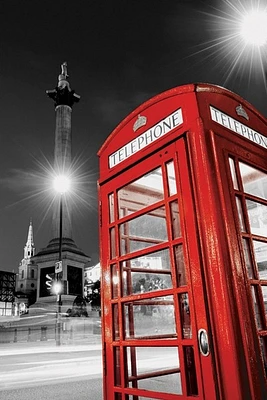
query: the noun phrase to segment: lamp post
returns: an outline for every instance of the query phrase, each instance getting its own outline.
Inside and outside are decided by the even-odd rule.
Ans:
[[[62,270],[62,242],[63,234],[62,236],[63,228],[63,197],[65,193],[69,190],[70,186],[70,180],[67,176],[63,175],[58,175],[54,180],[54,187],[56,191],[60,194],[59,205],[59,254],[58,261],[55,266],[56,279],[55,288],[55,293],[57,296],[57,308],[56,331],[56,345],[60,346],[61,342],[61,323],[60,319],[61,313],[61,307],[62,303],[61,299],[62,285],[60,277],[60,274]]]

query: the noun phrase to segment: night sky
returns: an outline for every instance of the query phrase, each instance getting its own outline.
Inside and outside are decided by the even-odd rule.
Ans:
[[[247,56],[235,63],[240,47],[233,41],[223,40],[231,31],[236,32],[239,16],[231,8],[229,1],[173,0],[77,0],[73,1],[51,0],[2,0],[0,7],[0,167],[0,269],[16,272],[26,243],[30,218],[32,217],[36,252],[47,245],[50,239],[52,190],[49,179],[53,159],[55,116],[53,101],[48,98],[45,91],[56,87],[61,64],[67,60],[70,86],[81,96],[81,101],[73,106],[72,121],[72,153],[79,183],[77,187],[79,199],[76,197],[73,215],[73,236],[78,247],[92,257],[92,266],[98,262],[97,195],[98,163],[97,152],[105,140],[120,121],[139,105],[154,95],[179,85],[195,82],[206,82],[221,85],[239,94],[254,105],[259,111],[266,115],[267,99],[263,76],[259,65],[250,63],[251,57]],[[246,2],[232,1],[240,6]]]

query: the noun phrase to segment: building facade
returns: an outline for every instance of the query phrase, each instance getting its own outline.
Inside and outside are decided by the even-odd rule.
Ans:
[[[14,315],[14,308],[15,294],[16,274],[11,272],[4,271],[0,271],[0,317],[9,317],[13,315]]]
[[[88,298],[92,293],[92,288],[97,281],[100,281],[101,272],[100,263],[99,263],[94,266],[86,266],[84,270],[84,296]]]

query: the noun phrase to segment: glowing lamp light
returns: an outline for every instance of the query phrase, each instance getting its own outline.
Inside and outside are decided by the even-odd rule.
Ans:
[[[54,189],[58,192],[62,194],[68,192],[70,188],[70,180],[67,176],[63,175],[60,175],[55,178],[53,183]]]
[[[62,286],[61,282],[57,281],[55,281],[53,287],[53,292],[57,295],[59,295],[60,294],[62,290]]]
[[[249,12],[245,15],[241,24],[241,28],[240,33],[246,43],[257,46],[262,46],[267,43],[267,12],[257,10]]]

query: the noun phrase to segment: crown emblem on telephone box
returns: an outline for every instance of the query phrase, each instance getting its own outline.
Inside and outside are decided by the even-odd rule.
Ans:
[[[147,122],[147,118],[144,116],[142,116],[139,114],[137,119],[134,124],[133,127],[134,132],[135,132],[141,127],[145,125],[146,125]]]
[[[236,107],[236,111],[237,115],[244,117],[245,119],[249,120],[249,117],[247,113],[244,108],[243,108],[241,104],[240,105]]]

